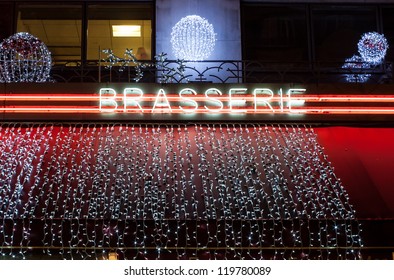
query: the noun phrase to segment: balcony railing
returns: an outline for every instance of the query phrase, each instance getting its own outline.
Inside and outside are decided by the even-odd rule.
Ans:
[[[178,71],[180,61],[167,61],[163,64],[158,66],[154,62],[148,61],[144,62],[145,66],[141,68],[142,78],[137,82],[148,83],[196,83],[200,82],[215,83],[299,83],[303,84],[336,83],[357,83],[380,84],[393,83],[393,63],[385,62],[377,66],[371,66],[371,68],[343,68],[343,62],[285,62],[252,61],[246,60],[228,61],[219,61],[183,62],[182,72]],[[51,75],[52,81],[61,83],[76,82],[129,82],[136,82],[138,74],[135,66],[120,67],[116,66],[109,67],[105,64],[97,61],[90,61],[83,65],[80,61],[64,61],[56,63],[52,68]]]

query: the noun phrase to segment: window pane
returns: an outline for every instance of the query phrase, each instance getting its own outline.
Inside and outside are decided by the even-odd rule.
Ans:
[[[13,14],[14,12],[12,3],[0,3],[0,11],[2,11],[3,12],[0,18],[0,41],[12,35],[12,30]]]
[[[28,32],[44,42],[52,53],[53,62],[72,61],[77,61],[81,60],[81,28],[82,8],[78,5],[19,5],[18,10],[18,15],[17,32]]]
[[[383,21],[383,32],[388,41],[389,45],[389,48],[386,56],[386,60],[389,61],[394,61],[394,16],[393,18],[394,12],[394,7],[386,7],[382,9]]]
[[[98,60],[100,57],[99,50],[108,49],[112,49],[116,56],[123,57],[124,53],[127,48],[133,50],[139,60],[150,60],[152,57],[152,22],[153,6],[150,4],[135,4],[123,5],[90,5],[88,11],[88,41],[87,60]],[[117,33],[117,28],[126,33]]]
[[[242,9],[242,13],[244,44],[244,59],[286,62],[304,61],[308,60],[307,24],[306,23],[306,8],[302,5],[249,5],[245,4]]]
[[[315,53],[317,61],[328,61],[341,62],[348,58],[349,58],[358,53],[357,44],[364,32],[377,31],[377,27],[376,12],[374,7],[352,6],[331,6],[314,6],[312,12],[314,33]]]

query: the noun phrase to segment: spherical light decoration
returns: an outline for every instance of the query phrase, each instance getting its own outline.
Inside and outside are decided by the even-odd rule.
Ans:
[[[206,60],[210,55],[214,49],[215,45],[216,37],[213,26],[206,19],[196,15],[190,15],[183,18],[172,28],[171,41],[173,52],[177,59],[196,61]]]
[[[345,64],[341,67],[344,69],[355,70],[355,72],[362,72],[359,70],[372,67],[370,65],[370,64],[365,62],[361,57],[357,55],[353,55],[352,57],[345,60]],[[370,78],[371,74],[367,74],[361,73],[360,74],[356,73],[351,73],[353,74],[346,74],[345,77],[347,82],[352,83],[365,83]]]
[[[0,82],[4,83],[19,82],[44,82],[48,81],[52,63],[51,54],[45,44],[41,40],[28,33],[22,32],[13,35],[6,39],[4,39],[0,45]]]
[[[389,46],[387,40],[383,35],[376,32],[370,32],[363,34],[358,44],[358,50],[363,60],[374,65],[377,65],[381,63],[385,57],[387,50]]]

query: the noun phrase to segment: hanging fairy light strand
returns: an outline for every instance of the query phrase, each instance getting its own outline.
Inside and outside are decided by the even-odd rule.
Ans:
[[[35,124],[24,126],[12,123],[0,125],[0,185],[0,254],[14,258],[28,258],[37,250],[49,257],[61,257],[67,259],[106,259],[114,252],[120,259],[184,259],[188,258],[217,259],[359,259],[362,245],[360,225],[344,188],[336,176],[312,128],[295,125],[290,126],[253,124],[249,125],[233,124],[188,125],[80,124],[65,125]]]

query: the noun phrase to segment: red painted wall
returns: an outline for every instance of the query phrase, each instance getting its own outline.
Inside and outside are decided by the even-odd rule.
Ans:
[[[371,128],[349,127],[322,127],[314,129],[317,133],[320,144],[324,147],[329,159],[335,168],[335,172],[342,181],[357,212],[356,216],[359,218],[380,218],[385,219],[390,218],[394,218],[394,128]]]

